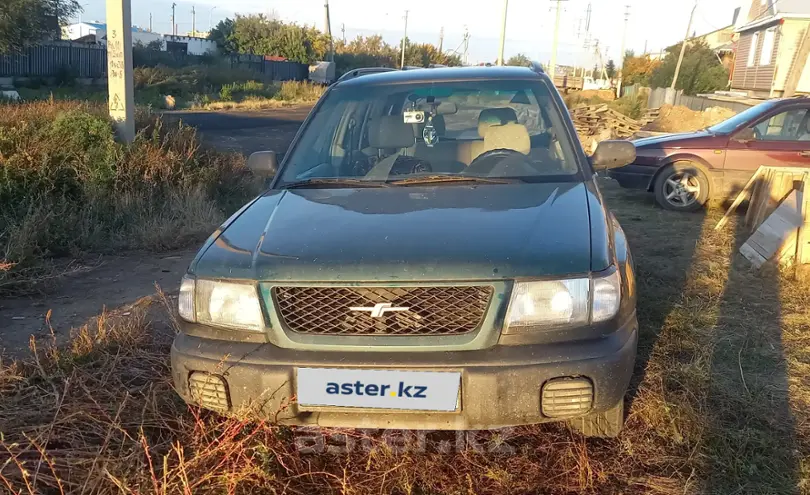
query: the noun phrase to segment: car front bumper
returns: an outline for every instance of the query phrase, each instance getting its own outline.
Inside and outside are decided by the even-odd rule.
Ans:
[[[247,343],[203,338],[182,333],[177,336],[171,350],[172,372],[176,389],[185,401],[234,415],[256,414],[282,424],[366,428],[470,430],[495,428],[560,420],[577,416],[551,417],[543,413],[542,394],[545,386],[553,382],[588,382],[592,385],[590,409],[578,416],[607,411],[622,401],[634,368],[638,335],[638,326],[635,315],[616,331],[593,340],[550,344],[500,345],[481,350],[444,352],[374,352],[304,351],[277,347],[269,343]],[[457,371],[462,373],[458,409],[453,412],[411,411],[333,407],[301,407],[295,401],[297,368],[381,369],[415,371]],[[217,400],[213,406],[200,399],[199,389],[192,393],[190,379],[202,375],[212,377],[217,384],[209,395]]]

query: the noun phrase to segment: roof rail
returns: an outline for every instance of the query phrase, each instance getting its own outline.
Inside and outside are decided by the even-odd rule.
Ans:
[[[385,67],[369,67],[365,68],[359,68],[351,70],[345,73],[339,78],[337,82],[346,81],[344,80],[353,79],[365,75],[384,72],[396,71],[397,69]]]
[[[543,68],[542,64],[536,61],[532,61],[529,67],[533,72],[540,74],[544,74],[545,72]]]

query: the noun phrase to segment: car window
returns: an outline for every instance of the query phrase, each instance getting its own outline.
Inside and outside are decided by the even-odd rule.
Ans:
[[[773,106],[777,104],[779,100],[770,100],[770,101],[757,105],[741,112],[722,122],[708,128],[709,131],[720,134],[729,134],[744,126],[750,122],[757,120],[761,116],[768,112]]]
[[[573,142],[569,139],[563,114],[551,96],[551,89],[541,80],[496,80],[490,81],[431,82],[379,85],[351,85],[334,87],[317,108],[280,172],[280,185],[312,178],[346,178],[379,181],[429,174],[453,175],[531,180],[574,180],[581,175]]]
[[[791,109],[777,114],[753,126],[754,133],[757,140],[766,141],[797,141],[807,133],[806,127],[807,123],[807,109]]]

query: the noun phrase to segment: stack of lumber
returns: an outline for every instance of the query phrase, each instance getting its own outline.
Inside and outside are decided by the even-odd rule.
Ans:
[[[645,113],[640,120],[639,118],[639,124],[643,127],[658,119],[660,116],[660,108],[650,108],[645,111]]]
[[[618,112],[609,108],[606,104],[598,105],[582,106],[574,108],[571,113],[577,132],[580,138],[604,134],[604,130],[610,130],[613,137],[622,138],[628,138],[641,129],[641,123]]]

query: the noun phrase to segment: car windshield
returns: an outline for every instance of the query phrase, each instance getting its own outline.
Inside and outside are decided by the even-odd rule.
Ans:
[[[742,126],[756,119],[769,110],[775,105],[777,101],[773,100],[750,108],[722,122],[708,128],[708,131],[719,134],[730,134]]]
[[[463,184],[470,181],[497,183],[517,181],[573,181],[580,177],[577,160],[560,111],[546,84],[538,80],[510,80],[446,82],[338,86],[331,91],[316,111],[284,165],[278,187],[302,182],[339,185],[358,182],[416,184],[433,181],[447,184]]]

